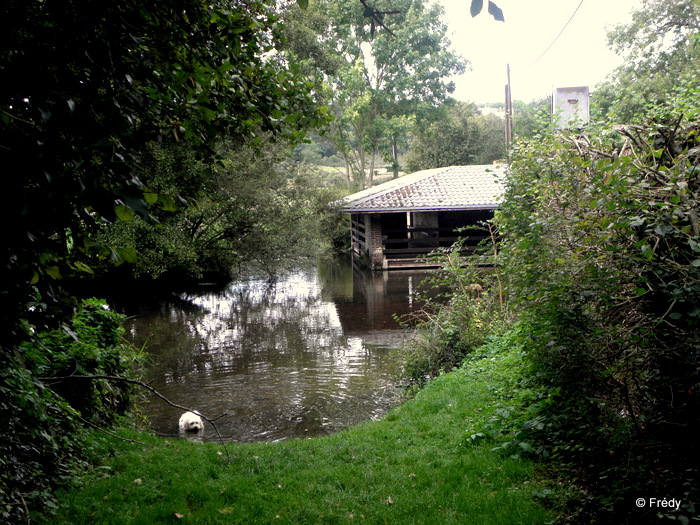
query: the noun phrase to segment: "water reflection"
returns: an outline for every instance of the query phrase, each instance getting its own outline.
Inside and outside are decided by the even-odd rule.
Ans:
[[[253,278],[233,282],[224,292],[182,295],[178,300],[161,303],[157,308],[143,308],[127,327],[133,342],[139,346],[145,343],[151,360],[146,379],[155,388],[173,402],[199,410],[211,417],[228,413],[216,423],[225,439],[237,441],[276,440],[326,434],[359,422],[378,418],[400,401],[401,389],[397,384],[402,362],[397,352],[411,332],[400,327],[392,315],[408,313],[414,306],[410,293],[422,277],[420,273],[406,272],[373,275],[354,272],[349,264],[335,264],[316,268],[308,268],[283,276],[276,282]],[[143,405],[154,430],[161,435],[177,435],[177,422],[181,411],[152,398]],[[217,439],[208,423],[204,435],[205,440]]]

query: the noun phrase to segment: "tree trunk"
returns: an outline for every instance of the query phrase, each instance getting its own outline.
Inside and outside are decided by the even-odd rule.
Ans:
[[[392,137],[392,157],[393,161],[392,165],[393,169],[393,179],[397,179],[399,176],[398,147],[397,149],[396,137]]]

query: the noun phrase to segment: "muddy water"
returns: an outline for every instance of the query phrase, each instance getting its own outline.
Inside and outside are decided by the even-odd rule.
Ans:
[[[407,314],[417,307],[413,293],[425,275],[418,272],[358,273],[346,262],[304,269],[281,276],[273,283],[265,279],[249,278],[231,283],[224,291],[188,294],[150,308],[143,307],[127,326],[127,332],[136,345],[145,345],[150,358],[146,379],[158,391],[175,403],[196,409],[212,418],[225,413],[216,423],[224,439],[243,442],[280,440],[325,435],[360,422],[379,418],[403,399],[399,376],[402,366],[401,347],[412,332],[401,327],[393,316]],[[161,435],[178,435],[177,421],[182,411],[150,396],[142,404],[155,432]],[[203,440],[218,440],[212,426],[206,423]]]

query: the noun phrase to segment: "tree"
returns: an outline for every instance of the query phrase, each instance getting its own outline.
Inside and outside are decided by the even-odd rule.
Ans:
[[[16,320],[29,314],[25,305],[33,299],[40,305],[58,299],[56,284],[60,276],[91,269],[80,264],[78,254],[89,249],[91,236],[106,222],[132,218],[135,212],[148,221],[147,201],[166,207],[170,201],[149,190],[137,177],[145,145],[150,141],[188,144],[200,160],[210,159],[218,136],[247,138],[260,148],[263,133],[302,139],[306,128],[326,121],[314,99],[314,85],[280,54],[271,59],[277,35],[276,17],[266,2],[255,0],[240,3],[161,0],[96,2],[84,0],[8,1],[1,7],[0,96],[0,159],[6,179],[2,200],[3,224],[14,224],[6,233],[2,248],[2,283],[3,335],[16,333]],[[33,315],[51,312],[51,308],[32,308]]]
[[[662,103],[678,78],[688,72],[696,71],[700,62],[700,48],[697,44],[697,36],[700,31],[700,5],[694,0],[645,0],[641,9],[633,13],[631,22],[626,25],[618,25],[608,33],[609,44],[617,53],[625,56],[625,63],[616,70],[611,79],[600,86],[596,94],[596,108],[601,115],[621,124],[643,119],[644,110],[648,104]]]
[[[341,58],[333,63],[340,64],[335,72],[327,75],[329,105],[336,119],[332,124],[331,132],[339,151],[346,159],[348,175],[362,186],[368,165],[370,180],[373,175],[375,159],[383,152],[394,151],[402,140],[402,130],[406,129],[406,118],[415,113],[420,106],[436,106],[446,99],[454,87],[444,79],[464,70],[464,61],[447,50],[446,27],[440,20],[441,10],[437,5],[428,7],[420,0],[405,0],[391,4],[392,14],[384,20],[391,33],[378,30],[373,15],[379,11],[362,9],[354,0],[330,1],[323,0],[309,6],[309,11],[323,13],[328,24],[319,38],[325,45],[326,53]]]
[[[522,139],[532,139],[538,134],[548,131],[551,125],[552,115],[552,101],[551,97],[546,97],[539,100],[526,103],[519,101],[513,102],[514,112],[514,135],[517,140]]]
[[[626,25],[618,25],[608,32],[609,43],[617,53],[628,53],[628,58],[639,72],[656,72],[685,57],[692,46],[690,38],[700,31],[700,6],[696,0],[644,0],[643,7],[632,14],[632,21]]]
[[[197,200],[210,195],[217,148],[224,136],[260,151],[268,137],[301,141],[307,130],[328,120],[315,97],[316,82],[300,72],[290,58],[274,49],[280,35],[276,14],[268,1],[126,0],[95,2],[88,0],[7,0],[0,7],[0,164],[4,173],[0,218],[5,227],[0,258],[0,356],[2,439],[3,474],[0,478],[0,516],[11,522],[30,521],[25,511],[49,506],[49,488],[67,477],[84,435],[78,418],[91,416],[80,413],[40,377],[53,367],[67,375],[119,363],[110,373],[127,374],[131,364],[121,346],[104,353],[108,333],[103,305],[83,323],[84,332],[69,324],[70,312],[78,304],[64,278],[94,273],[94,258],[106,258],[117,262],[134,258],[134,243],[120,248],[96,241],[106,224],[128,226],[145,238],[158,241],[180,257],[180,266],[191,264],[197,254],[184,242],[182,224],[171,220],[181,210],[192,218]],[[103,421],[125,408],[105,402]]]
[[[435,118],[423,126],[416,125],[410,143],[406,164],[409,171],[454,165],[487,164],[505,157],[504,120],[494,115],[480,115],[474,104],[449,101],[441,105],[441,118]]]

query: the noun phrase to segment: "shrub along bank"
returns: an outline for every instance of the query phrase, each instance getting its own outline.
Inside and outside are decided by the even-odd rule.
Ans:
[[[700,93],[693,78],[683,80],[662,106],[649,108],[647,124],[560,132],[550,130],[532,142],[521,142],[515,147],[503,202],[492,225],[500,239],[490,273],[466,266],[453,252],[446,254],[442,281],[452,289],[449,299],[426,317],[421,338],[408,362],[408,370],[417,381],[449,369],[480,346],[489,334],[502,334],[507,328],[509,343],[522,350],[530,367],[527,375],[533,394],[526,419],[507,447],[514,443],[546,466],[550,475],[571,484],[568,507],[561,509],[561,521],[584,523],[655,523],[664,519],[686,523],[697,518],[696,504],[700,497],[700,457],[695,448],[700,427],[700,145],[697,122],[700,115]]]
[[[71,321],[56,329],[35,333],[31,341],[24,342],[13,354],[0,352],[0,414],[3,423],[0,444],[0,521],[11,523],[29,522],[38,512],[55,510],[53,490],[78,473],[84,459],[83,449],[91,443],[84,426],[110,425],[132,407],[132,391],[122,382],[76,379],[76,375],[101,375],[131,377],[138,372],[142,356],[122,338],[124,317],[108,309],[106,303],[94,299],[84,301],[77,309]]]
[[[504,202],[495,219],[503,240],[499,252],[500,270],[510,303],[520,320],[523,347],[532,365],[532,377],[542,394],[533,409],[531,426],[536,450],[581,490],[572,505],[570,518],[583,523],[657,523],[660,518],[688,523],[697,513],[695,504],[700,496],[700,464],[696,446],[700,423],[700,222],[700,149],[697,120],[700,115],[700,92],[694,83],[670,97],[664,106],[649,110],[649,124],[549,134],[531,143],[522,143],[516,148]],[[652,505],[652,501],[681,501],[678,509]]]

